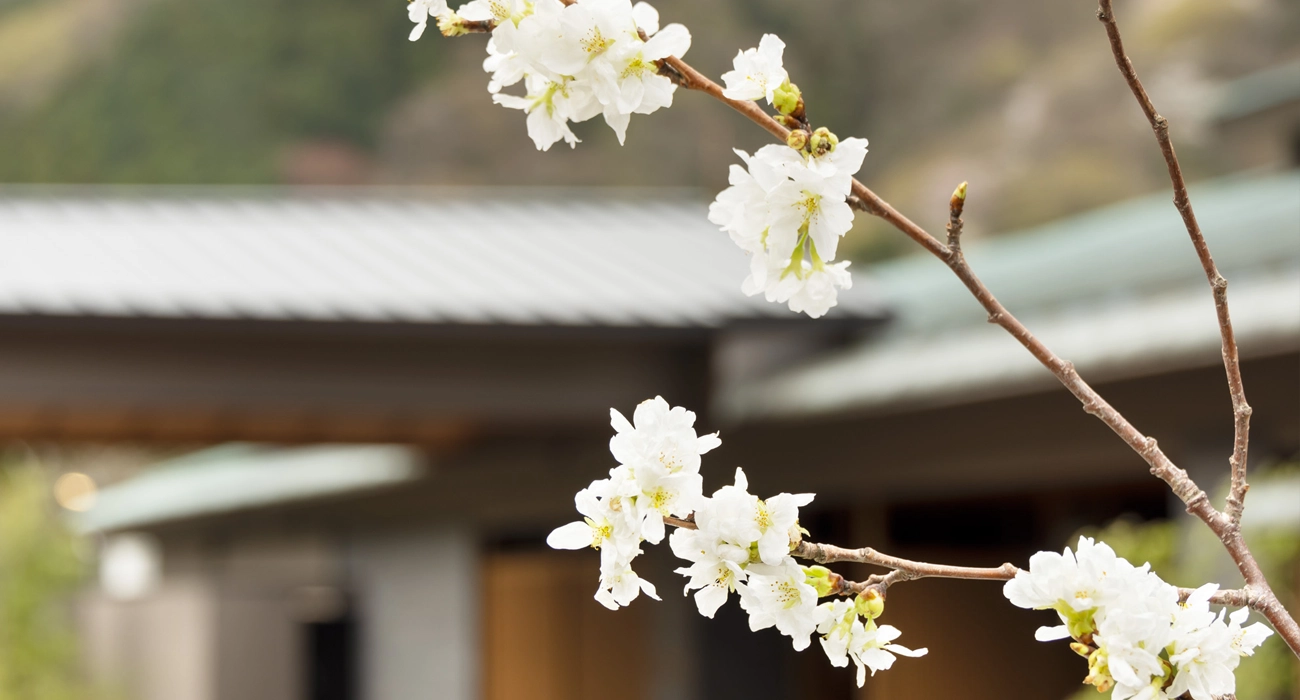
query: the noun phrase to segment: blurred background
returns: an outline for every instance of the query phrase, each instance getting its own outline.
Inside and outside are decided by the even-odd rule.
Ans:
[[[706,491],[720,487],[743,464],[757,493],[816,491],[804,523],[814,539],[955,563],[993,566],[1095,534],[1176,584],[1241,583],[1217,545],[1130,452],[985,316],[945,268],[866,215],[845,240],[856,283],[827,318],[814,323],[739,293],[747,260],[704,216],[739,148],[762,146],[765,134],[710,100],[680,91],[672,109],[634,120],[623,149],[598,119],[579,126],[579,148],[535,152],[519,114],[490,104],[480,37],[410,41],[403,4],[336,0],[0,0],[0,700],[445,700],[987,698],[1081,699],[1085,663],[1064,646],[1032,641],[1046,615],[1011,608],[996,585],[923,580],[893,589],[884,618],[931,655],[876,675],[860,690],[816,650],[797,655],[774,630],[751,634],[737,605],[700,619],[665,551],[650,551],[644,573],[664,596],[613,614],[594,603],[596,554],[548,551],[543,536],[572,517],[572,494],[609,468],[607,414],[658,394],[698,412],[701,431],[720,430],[724,446],[705,461]],[[967,255],[995,294],[1204,486],[1222,497],[1233,430],[1210,294],[1169,195],[1166,169],[1087,2],[661,0],[663,20],[685,22],[696,38],[687,60],[715,77],[765,31],[778,31],[814,122],[873,144],[859,177],[928,230],[941,231],[953,186],[968,179]],[[1253,423],[1247,535],[1292,611],[1300,609],[1300,4],[1283,0],[1134,0],[1118,6],[1129,52],[1172,131],[1201,224],[1230,287]],[[1276,638],[1237,671],[1241,700],[1300,698],[1300,667]]]

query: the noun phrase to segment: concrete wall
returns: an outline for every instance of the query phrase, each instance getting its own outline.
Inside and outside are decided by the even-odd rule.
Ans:
[[[479,609],[476,590],[479,566],[474,538],[469,531],[447,526],[420,530],[359,535],[351,541],[348,554],[349,574],[360,623],[360,649],[361,697],[365,700],[473,700],[478,697]]]
[[[211,587],[195,580],[169,581],[147,599],[126,602],[114,601],[94,591],[83,596],[78,607],[80,634],[91,680],[106,688],[119,691],[132,700],[217,700],[216,597]]]

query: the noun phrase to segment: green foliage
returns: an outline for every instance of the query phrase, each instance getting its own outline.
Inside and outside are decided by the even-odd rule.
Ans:
[[[0,470],[0,700],[83,700],[90,696],[86,687],[77,680],[77,655],[70,617],[70,597],[83,578],[85,557],[78,539],[61,524],[51,503],[49,485],[42,472],[34,467],[14,467]]]
[[[386,109],[431,65],[437,42],[407,43],[409,22],[400,7],[391,12],[363,0],[160,0],[143,8],[109,55],[63,86],[57,96],[30,112],[0,122],[0,180],[74,182],[272,182],[276,176],[276,158],[283,147],[301,140],[327,139],[365,148],[373,144]]]

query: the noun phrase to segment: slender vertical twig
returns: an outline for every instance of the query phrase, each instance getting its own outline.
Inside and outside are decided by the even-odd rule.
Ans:
[[[1198,223],[1189,198],[1183,174],[1169,134],[1168,120],[1159,114],[1137,75],[1131,60],[1126,55],[1112,6],[1112,0],[1099,0],[1098,18],[1104,25],[1115,61],[1154,133],[1165,161],[1173,189],[1173,202],[1183,221],[1212,291],[1221,338],[1221,348],[1234,414],[1234,445],[1230,460],[1231,485],[1224,512],[1234,526],[1240,522],[1245,495],[1249,487],[1246,476],[1250,418],[1253,411],[1246,400],[1239,362],[1238,349],[1229,311],[1227,295],[1228,281],[1219,273]]]

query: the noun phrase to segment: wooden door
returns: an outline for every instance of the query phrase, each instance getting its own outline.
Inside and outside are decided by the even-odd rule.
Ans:
[[[515,552],[490,554],[484,558],[485,571],[483,596],[484,700],[641,700],[647,685],[645,653],[650,652],[643,604],[611,612],[592,599],[597,584],[598,558],[593,551],[574,552]]]

